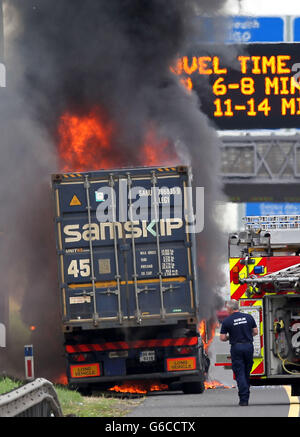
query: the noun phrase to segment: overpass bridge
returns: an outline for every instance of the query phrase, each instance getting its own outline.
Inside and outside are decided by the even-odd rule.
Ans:
[[[233,134],[228,134],[223,132],[219,133],[221,141],[221,175],[224,185],[224,190],[230,201],[235,202],[300,202],[300,132],[285,134],[270,133],[258,134],[249,133],[244,131]]]

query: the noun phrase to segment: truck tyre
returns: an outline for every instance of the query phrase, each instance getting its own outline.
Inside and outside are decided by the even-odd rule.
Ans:
[[[204,392],[205,390],[205,385],[203,380],[199,381],[182,383],[182,390],[184,394],[200,394]]]

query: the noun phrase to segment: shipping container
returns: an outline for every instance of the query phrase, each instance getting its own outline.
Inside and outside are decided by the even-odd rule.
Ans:
[[[79,173],[55,174],[52,178],[55,212],[56,240],[62,319],[67,359],[67,372],[69,383],[83,386],[88,384],[107,383],[132,379],[159,378],[170,383],[180,381],[185,391],[204,391],[204,375],[207,370],[208,362],[199,333],[199,308],[195,234],[193,232],[192,175],[188,166],[178,166],[170,168],[147,167],[118,169]]]

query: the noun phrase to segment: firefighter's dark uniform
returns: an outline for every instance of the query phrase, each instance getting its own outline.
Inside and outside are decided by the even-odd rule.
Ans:
[[[234,312],[223,321],[220,332],[222,334],[229,334],[229,341],[231,345],[231,352],[232,368],[237,382],[240,401],[240,404],[247,405],[248,403],[250,392],[250,387],[249,378],[253,363],[253,339],[252,330],[257,327],[254,318],[249,314],[238,312]]]

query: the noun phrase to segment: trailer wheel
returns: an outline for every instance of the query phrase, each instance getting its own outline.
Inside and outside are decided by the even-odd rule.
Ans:
[[[199,381],[182,383],[182,390],[184,394],[200,394],[204,392],[205,390],[205,385],[203,380]]]

